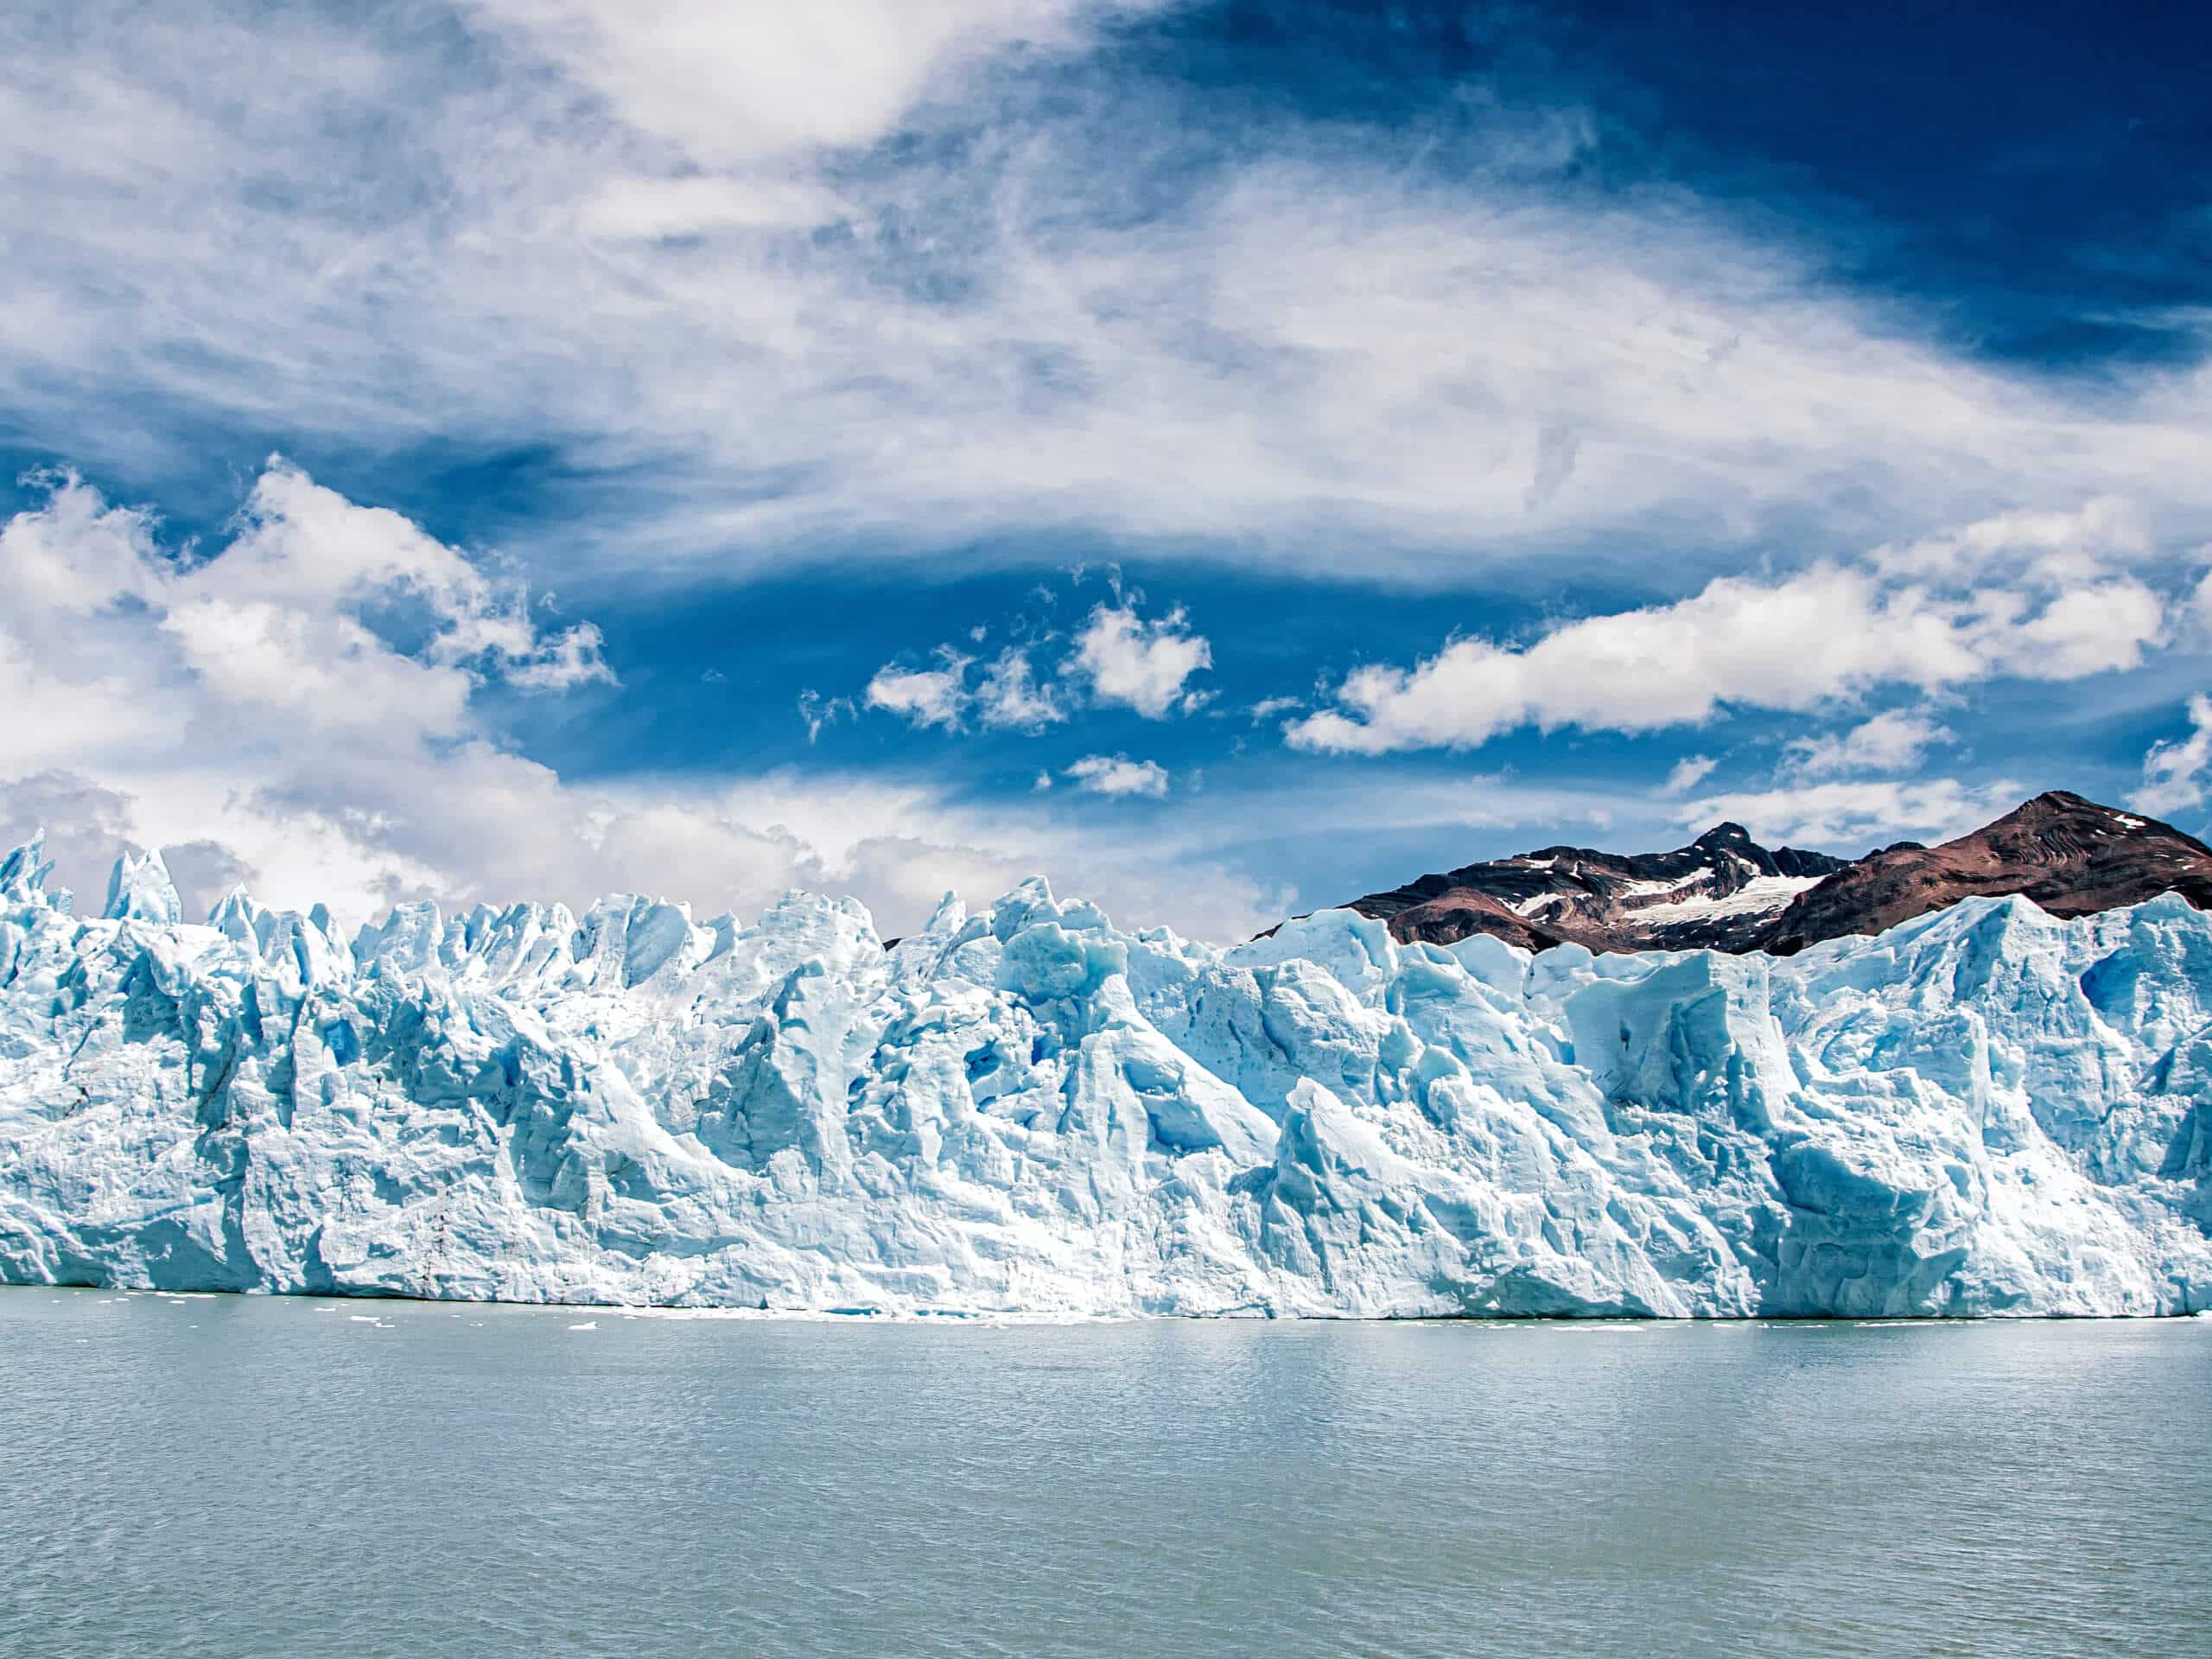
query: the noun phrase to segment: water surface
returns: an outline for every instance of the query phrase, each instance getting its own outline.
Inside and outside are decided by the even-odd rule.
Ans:
[[[2044,1655],[2203,1653],[2212,1611],[2212,1321],[1896,1325],[1406,1325],[1198,1323],[995,1327],[643,1318],[589,1311],[1,1290],[0,1653],[48,1656],[598,1655]]]

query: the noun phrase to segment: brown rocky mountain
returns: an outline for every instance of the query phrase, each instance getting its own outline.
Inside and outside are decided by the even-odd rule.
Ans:
[[[2088,914],[2177,890],[2199,908],[2212,909],[2212,849],[2169,825],[2056,790],[2036,798],[1987,827],[1933,849],[1905,842],[1853,861],[1790,848],[1766,849],[1738,824],[1722,823],[1675,852],[1630,855],[1560,846],[1423,877],[1406,887],[1354,899],[1349,907],[1387,922],[1397,938],[1445,943],[1484,931],[1534,950],[1571,941],[1599,951],[1701,948],[1792,953],[1824,938],[1872,933],[1971,895],[2023,893],[2056,915]]]
[[[2212,848],[2164,823],[2109,808],[2063,791],[2043,793],[1986,828],[1931,849],[1903,843],[1855,861],[1794,899],[1759,943],[1775,954],[1789,954],[1825,938],[1875,932],[1969,896],[2023,893],[2050,913],[2069,916],[2104,911],[2174,890],[2199,909],[2212,909]]]

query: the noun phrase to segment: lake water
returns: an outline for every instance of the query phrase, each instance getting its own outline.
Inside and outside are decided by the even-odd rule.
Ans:
[[[12,1656],[654,1655],[2164,1655],[2212,1651],[2212,1322],[1969,1325],[1531,1325],[1193,1323],[993,1327],[639,1318],[590,1311],[0,1290],[0,1652]]]

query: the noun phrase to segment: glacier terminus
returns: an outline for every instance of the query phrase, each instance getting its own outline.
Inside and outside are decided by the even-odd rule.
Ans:
[[[2162,1315],[2212,1309],[2212,920],[2176,895],[2065,920],[2022,898],[1970,899],[1872,938],[1832,939],[1786,959],[1701,950],[1599,955],[1571,944],[1534,954],[1481,933],[1447,945],[1395,941],[1382,921],[1326,910],[1234,948],[1131,931],[1033,880],[974,914],[949,897],[925,930],[887,949],[859,904],[793,893],[749,925],[639,897],[445,913],[413,903],[351,936],[326,912],[267,910],[238,890],[202,925],[187,921],[157,855],[125,855],[99,917],[79,917],[31,842],[0,861],[0,1280],[32,1283],[914,1314],[1662,1317]]]

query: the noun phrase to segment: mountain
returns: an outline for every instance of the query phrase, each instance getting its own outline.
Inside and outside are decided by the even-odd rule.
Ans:
[[[1979,831],[1933,849],[1906,842],[1853,861],[1789,848],[1770,850],[1754,842],[1741,825],[1723,823],[1675,852],[1624,855],[1560,846],[1471,866],[1351,901],[1350,909],[1387,922],[1395,938],[1448,944],[1479,931],[1535,951],[1567,942],[1599,951],[1700,949],[1790,954],[1823,939],[1871,934],[1971,896],[2025,895],[2055,915],[2085,915],[2177,891],[2199,908],[2212,908],[2212,849],[2171,826],[2063,791],[2046,792]]]
[[[1348,908],[1388,923],[1395,938],[1445,944],[1482,931],[1534,951],[1570,942],[1599,951],[1709,948],[1738,950],[1752,948],[1760,932],[1791,899],[1847,863],[1827,855],[1786,848],[1771,851],[1754,842],[1742,825],[1724,822],[1679,850],[1656,854],[1621,855],[1560,845],[1423,877],[1407,887],[1353,900]]]
[[[1227,950],[1114,925],[1033,881],[972,915],[950,899],[924,930],[887,950],[860,905],[795,893],[748,925],[643,897],[461,912],[410,904],[353,937],[324,911],[272,912],[236,891],[204,925],[186,922],[157,857],[121,866],[99,918],[47,889],[36,842],[0,859],[0,1281],[923,1315],[1926,1315],[2183,1313],[2212,1303],[2212,919],[2172,894],[2113,913],[2061,919],[2021,898],[1972,897],[1869,939],[1835,939],[1787,958],[1713,952],[1599,957],[1571,944],[1534,955],[1480,933],[1447,946],[1395,943],[1382,923],[1338,909]],[[1730,844],[1700,867],[1758,861]]]
[[[2212,909],[2212,848],[2164,823],[2104,806],[2070,792],[2053,791],[2037,797],[1986,827],[1932,849],[1905,842],[1858,860],[1795,898],[1758,942],[1759,949],[1786,955],[1829,938],[1877,933],[1900,922],[1974,896],[2023,894],[2052,914],[2074,917],[2132,905],[2165,892],[2177,892],[2198,909]]]

